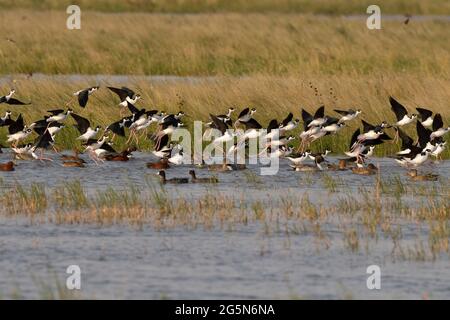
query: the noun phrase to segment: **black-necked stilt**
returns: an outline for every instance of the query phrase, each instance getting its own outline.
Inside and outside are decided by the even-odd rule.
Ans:
[[[340,123],[346,122],[355,119],[358,115],[362,113],[363,112],[359,109],[355,110],[351,109],[347,110],[342,110],[334,109],[335,112],[341,115],[340,119],[337,121]]]
[[[5,103],[11,105],[28,105],[32,103],[25,103],[14,98],[11,97],[15,94],[15,90],[10,90],[9,94],[0,97],[0,104],[3,103]]]
[[[218,183],[218,178],[216,177],[209,177],[197,178],[194,170],[190,170],[189,173],[191,177],[191,182],[196,183]]]
[[[444,126],[441,114],[437,113],[434,117],[433,123],[432,126],[432,130],[433,130],[430,136],[431,141],[432,140],[436,138],[439,138],[443,136],[447,133],[450,132],[450,126],[446,128],[444,128]]]
[[[61,110],[63,109],[50,110],[46,111],[53,115],[46,119],[46,122],[62,122],[66,120],[69,115],[73,113],[73,110],[69,108],[67,111]]]
[[[131,125],[131,119],[127,118],[122,118],[122,119],[113,123],[109,125],[105,128],[105,132],[111,132],[115,135],[118,135],[122,137],[125,137],[125,127]]]
[[[52,159],[48,158],[44,158],[43,154],[44,150],[49,148],[50,147],[54,147],[54,138],[47,129],[42,135],[38,137],[35,144],[30,151],[34,159],[41,160],[53,161]],[[41,149],[41,152],[39,156],[36,153],[37,149]]]
[[[297,119],[293,119],[293,114],[291,113],[289,113],[287,117],[279,124],[279,127],[280,131],[284,132],[289,131],[294,129],[298,126],[299,122],[299,120]]]
[[[24,128],[24,129],[15,133],[7,135],[7,142],[11,143],[13,145],[11,146],[16,146],[18,142],[23,140],[27,138],[32,132],[32,130],[28,128]]]
[[[117,94],[121,101],[119,104],[120,105],[124,108],[128,106],[128,103],[132,105],[133,105],[142,97],[138,94],[137,94],[132,90],[126,87],[117,88],[108,86],[107,88],[116,94]]]
[[[403,155],[398,157],[396,160],[400,165],[405,166],[419,166],[425,162],[428,158],[431,153],[431,149],[426,149],[422,151],[418,150],[414,151],[407,155]]]
[[[163,138],[166,139],[165,136],[170,135],[178,128],[184,126],[184,125],[181,121],[178,120],[174,121],[166,122],[162,124],[160,124],[160,130],[154,135],[155,147],[157,150],[161,147],[163,140]]]
[[[307,151],[300,153],[292,154],[285,157],[288,159],[295,165],[299,165],[303,163],[306,159],[308,159],[310,154],[309,151]]]
[[[74,93],[74,96],[77,96],[80,107],[86,107],[88,100],[90,95],[99,89],[99,86],[96,86],[92,87],[80,90]]]
[[[382,135],[384,134],[383,128],[383,124],[381,125],[373,125],[363,120],[362,119],[363,129],[363,133],[361,134],[357,137],[357,141],[360,142],[367,140],[374,140],[378,138]]]
[[[394,125],[397,126],[403,126],[408,124],[412,122],[417,118],[417,114],[414,114],[408,115],[407,109],[392,97],[389,97],[389,101],[391,105],[391,110],[395,113],[397,121]]]
[[[6,110],[5,115],[6,116],[0,117],[0,127],[7,126],[8,126],[12,123],[11,116],[12,115],[11,111],[7,111]]]
[[[183,162],[183,149],[180,147],[176,153],[169,158],[168,157],[168,161],[172,164],[177,165],[181,165]]]
[[[310,121],[307,127],[315,127],[322,126],[327,121],[328,117],[324,115],[325,111],[325,106],[320,106],[316,111],[313,117]]]
[[[433,122],[433,116],[432,118],[433,112],[427,109],[418,107],[416,109],[418,112],[420,116],[421,123],[424,127],[428,127],[432,126]]]
[[[187,178],[174,178],[168,179],[166,178],[166,174],[164,170],[162,170],[158,172],[158,174],[160,177],[162,183],[169,183],[184,184],[189,182],[189,179]]]
[[[235,123],[235,128],[237,123],[241,123],[242,124],[248,122],[251,118],[252,120],[252,116],[256,111],[256,109],[255,108],[249,109],[251,108],[246,108],[241,111],[241,112],[238,116],[238,117]]]
[[[339,119],[329,117],[325,123],[323,124],[321,130],[325,132],[327,133],[325,134],[335,134],[346,125],[342,122],[339,122]]]
[[[447,143],[447,142],[442,140],[438,142],[437,141],[437,146],[433,152],[430,154],[435,157],[439,160],[440,158],[441,153],[444,151]]]
[[[231,121],[231,117],[232,113],[236,110],[232,107],[231,106],[228,110],[227,114],[217,115],[216,117],[220,119],[225,122],[226,121]]]
[[[210,117],[212,120],[214,125],[222,134],[222,136],[216,138],[211,142],[214,144],[220,144],[225,143],[234,139],[235,135],[235,134],[230,132],[228,129],[228,125],[227,125],[221,120],[215,116],[211,114],[210,113]]]
[[[100,126],[96,126],[95,128],[91,128],[91,125],[89,120],[74,113],[70,114],[76,122],[77,124],[75,126],[81,135],[77,138],[77,140],[88,141],[89,139],[93,139],[98,133],[101,128]]]
[[[259,137],[262,133],[263,132],[259,129],[262,129],[261,123],[260,125],[259,122],[252,118],[248,121],[244,123],[245,129],[245,133],[239,137],[239,141],[241,142],[246,140],[247,139],[254,139]]]

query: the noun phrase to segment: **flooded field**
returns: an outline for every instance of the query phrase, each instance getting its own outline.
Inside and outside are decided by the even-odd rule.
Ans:
[[[92,298],[275,299],[329,298],[334,299],[382,298],[431,299],[450,298],[449,247],[449,195],[450,161],[430,162],[421,170],[440,174],[438,182],[412,182],[391,158],[377,158],[372,161],[380,167],[380,175],[367,177],[355,175],[348,171],[305,173],[290,171],[287,161],[281,160],[279,173],[274,176],[260,176],[258,166],[250,166],[247,170],[219,173],[197,168],[197,176],[216,175],[220,182],[215,184],[160,185],[154,170],[146,168],[145,163],[155,159],[147,153],[136,153],[131,161],[124,163],[106,162],[98,166],[89,161],[86,168],[64,168],[59,162],[17,161],[16,172],[0,172],[0,194],[2,205],[0,212],[0,293],[2,298]],[[81,287],[75,294],[65,288],[66,268],[74,264],[80,266],[82,274]],[[368,290],[366,268],[377,264],[381,269],[381,290]],[[188,177],[189,166],[179,166],[167,170],[168,177]],[[7,152],[0,155],[0,163],[12,156]]]

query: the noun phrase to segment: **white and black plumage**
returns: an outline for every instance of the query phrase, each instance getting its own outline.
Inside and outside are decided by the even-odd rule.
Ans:
[[[420,116],[420,120],[422,125],[425,127],[431,127],[433,123],[433,112],[427,109],[418,107],[416,109],[418,112]]]
[[[159,149],[161,147],[163,140],[162,142],[163,137],[167,135],[171,135],[177,128],[184,126],[184,125],[181,121],[174,119],[170,120],[172,121],[167,121],[161,124],[160,125],[160,130],[154,135],[153,139],[155,142],[155,149]]]
[[[210,117],[212,120],[216,129],[220,131],[222,135],[221,136],[214,139],[212,143],[215,144],[221,144],[225,142],[225,143],[233,140],[235,136],[235,134],[230,132],[227,125],[221,120],[215,116],[211,114],[210,113]]]
[[[142,97],[138,94],[137,94],[132,90],[126,87],[117,88],[108,86],[107,88],[116,94],[117,94],[120,99],[121,102],[119,104],[123,107],[127,107],[129,103],[130,104],[133,105]]]
[[[450,132],[450,126],[445,128],[444,127],[444,126],[441,114],[437,113],[434,117],[434,118],[432,126],[432,132],[430,138],[432,140],[436,138],[439,138],[443,136],[447,133]]]
[[[325,131],[328,134],[335,134],[346,125],[342,122],[339,122],[339,119],[328,117],[326,122],[323,124],[321,130]]]
[[[46,122],[54,122],[54,121],[58,122],[62,122],[66,120],[69,115],[73,113],[73,110],[71,109],[66,110],[68,111],[61,110],[63,109],[57,109],[55,110],[50,110],[46,111],[53,115],[51,117],[50,115],[47,119],[46,117]]]
[[[417,118],[417,114],[414,114],[408,115],[407,109],[392,97],[389,97],[389,101],[391,105],[391,110],[395,113],[397,121],[395,124],[397,126],[403,126],[408,124],[412,122]]]
[[[342,123],[353,120],[354,119],[360,114],[363,112],[360,109],[356,110],[351,109],[347,110],[342,110],[334,109],[335,112],[341,115],[341,116],[338,122],[341,123]]]
[[[63,128],[64,128],[64,124],[55,121],[53,122],[47,123],[46,119],[47,118],[40,120],[33,123],[29,126],[39,135],[43,135],[46,130],[48,130],[52,136],[53,136]]]
[[[405,166],[414,166],[416,167],[421,165],[425,162],[426,162],[428,158],[431,153],[431,149],[426,149],[424,150],[417,150],[417,152],[412,152],[408,155],[405,155],[401,156],[397,159],[396,160],[400,165]]]
[[[42,135],[37,138],[35,144],[30,150],[30,152],[33,157],[34,158],[38,160],[45,160],[52,161],[52,159],[46,158],[44,158],[43,154],[44,150],[48,149],[49,147],[53,147],[54,149],[54,138],[47,129]],[[41,149],[41,152],[39,156],[36,153],[37,149]]]
[[[111,131],[114,135],[118,135],[122,137],[125,137],[125,127],[129,127],[131,124],[131,119],[127,118],[122,118],[122,119],[113,123],[109,125],[105,128],[105,132]]]
[[[293,119],[293,114],[291,113],[289,113],[287,117],[279,124],[279,129],[284,132],[289,131],[294,129],[298,126],[299,122],[299,120],[297,119]]]
[[[245,130],[246,130],[244,134],[239,137],[239,141],[241,142],[246,140],[247,139],[254,139],[259,137],[262,133],[261,128],[262,130],[262,126],[253,118],[248,121],[244,122]]]
[[[15,90],[10,90],[9,94],[0,97],[0,104],[3,103],[5,103],[11,105],[28,105],[32,103],[25,103],[14,98],[11,97],[15,94]]]
[[[0,127],[7,126],[8,126],[12,123],[11,118],[12,113],[11,111],[7,111],[6,110],[5,115],[6,116],[0,117]]]
[[[93,86],[95,87],[85,88],[87,89],[80,90],[74,93],[75,96],[77,96],[79,105],[83,108],[86,107],[88,100],[90,95],[99,89],[99,86]]]
[[[98,126],[94,128],[91,128],[91,125],[89,120],[74,113],[70,114],[76,122],[75,128],[79,131],[80,135],[77,139],[77,140],[88,141],[89,139],[93,139],[97,134],[101,128]]]
[[[325,111],[325,106],[320,106],[316,111],[314,115],[310,120],[307,126],[308,127],[316,127],[321,126],[325,123],[326,123],[328,117],[324,115]]]
[[[309,158],[310,153],[309,151],[305,151],[305,152],[298,153],[287,156],[285,157],[288,159],[295,165],[299,165]]]
[[[384,134],[383,128],[383,124],[381,125],[373,125],[363,120],[361,120],[361,121],[363,125],[363,133],[358,136],[357,138],[358,142],[361,142],[367,140],[373,140],[377,139],[382,135]]]
[[[255,108],[249,109],[251,108],[246,108],[242,110],[240,114],[239,114],[237,119],[236,122],[240,123],[244,123],[249,121],[252,117],[252,116],[256,111],[256,109]]]

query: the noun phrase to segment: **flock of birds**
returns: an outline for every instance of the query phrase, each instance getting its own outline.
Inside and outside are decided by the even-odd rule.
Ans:
[[[206,166],[211,170],[222,171],[245,169],[245,165],[231,164],[228,157],[234,157],[241,151],[248,157],[249,140],[264,138],[267,143],[258,155],[288,159],[294,171],[345,170],[349,168],[356,174],[368,175],[376,173],[377,169],[373,164],[366,165],[366,161],[372,156],[376,146],[391,140],[401,139],[403,148],[393,156],[400,165],[413,168],[408,172],[413,180],[434,180],[438,177],[430,174],[419,175],[415,168],[423,164],[431,156],[439,158],[446,146],[444,135],[450,131],[450,127],[445,127],[441,115],[424,108],[416,108],[419,114],[410,114],[402,104],[390,97],[391,110],[395,113],[397,121],[391,125],[386,122],[374,125],[362,120],[362,131],[359,127],[353,134],[345,158],[340,159],[338,164],[330,163],[327,159],[330,150],[314,153],[310,151],[309,146],[324,136],[337,134],[348,122],[354,120],[361,114],[361,110],[334,110],[336,116],[325,115],[325,106],[320,106],[313,115],[302,108],[301,113],[303,130],[297,137],[288,133],[300,125],[300,119],[295,119],[290,112],[282,122],[272,119],[265,128],[253,117],[256,108],[244,108],[233,122],[232,116],[236,109],[230,107],[226,114],[218,115],[210,114],[211,121],[205,124],[207,128],[203,137],[211,138],[212,130],[216,130],[211,143],[223,151],[223,163]],[[128,147],[120,153],[114,149],[114,140],[116,136],[126,137],[128,131],[127,146],[138,145],[140,140],[144,137],[152,139],[154,143],[153,155],[161,160],[146,164],[149,168],[162,170],[158,172],[162,182],[187,183],[188,178],[179,178],[167,179],[164,169],[184,163],[183,148],[178,144],[171,143],[171,135],[179,128],[185,126],[181,119],[186,115],[183,111],[173,114],[167,114],[163,111],[143,109],[135,106],[142,97],[129,88],[106,87],[120,99],[120,113],[122,118],[103,129],[99,126],[93,126],[89,120],[77,114],[71,109],[48,110],[48,115],[26,126],[21,113],[14,121],[11,111],[7,111],[0,119],[0,127],[6,127],[8,131],[7,140],[15,158],[55,161],[44,156],[44,151],[52,148],[55,152],[60,153],[55,147],[55,137],[65,126],[69,118],[73,119],[79,135],[76,139],[82,142],[85,151],[96,164],[105,161],[127,161],[137,147]],[[85,109],[91,95],[98,90],[99,85],[78,91],[74,93],[80,107]],[[85,162],[75,151],[75,155],[61,155],[62,165],[68,167],[83,167]],[[11,90],[8,94],[0,97],[0,103],[18,106],[30,104],[14,98],[15,90]],[[416,121],[417,141],[406,134],[402,128]],[[191,182],[218,182],[215,177],[197,178],[194,171],[190,170]],[[14,162],[0,164],[0,171],[14,170]],[[289,143],[296,138],[300,140],[299,147],[295,150]],[[32,143],[22,144],[34,132],[37,136]],[[152,123],[157,125],[155,132],[149,135],[148,130]],[[390,128],[394,129],[395,137],[391,138],[386,132]]]

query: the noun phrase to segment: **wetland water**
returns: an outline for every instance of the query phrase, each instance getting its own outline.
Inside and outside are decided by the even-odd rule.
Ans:
[[[268,234],[260,223],[237,224],[231,228],[186,228],[182,226],[167,230],[156,230],[147,224],[140,228],[119,224],[113,225],[34,223],[24,216],[0,216],[0,293],[3,299],[19,295],[26,298],[45,298],[45,286],[65,285],[67,265],[78,264],[82,270],[81,298],[181,298],[185,299],[358,298],[450,298],[450,261],[448,253],[441,253],[435,260],[397,259],[392,256],[393,242],[382,235],[374,239],[361,240],[360,250],[353,252],[346,248],[341,236],[342,230],[332,223],[326,223],[321,226],[328,236],[329,243],[327,248],[317,244],[317,238],[310,233],[289,233],[275,229]],[[309,174],[291,171],[283,159],[277,176],[258,176],[260,170],[255,166],[243,171],[217,173],[220,183],[212,185],[197,184],[165,186],[165,190],[174,197],[194,199],[201,197],[207,192],[232,196],[249,201],[261,201],[265,207],[276,211],[285,196],[300,198],[307,193],[312,203],[332,206],[334,201],[344,194],[358,195],[362,186],[373,185],[376,178],[354,175],[347,171]],[[50,190],[59,186],[66,181],[79,180],[88,194],[111,187],[118,190],[133,185],[144,192],[159,183],[154,171],[145,167],[145,162],[154,160],[150,154],[137,153],[129,163],[107,162],[98,166],[89,161],[86,168],[64,168],[58,162],[18,161],[15,172],[0,172],[0,192],[5,192],[18,183],[25,187],[34,182],[42,183]],[[392,159],[373,159],[381,166],[381,179],[391,179],[398,176],[406,185],[412,184]],[[402,244],[414,247],[419,229],[427,235],[426,227],[407,221],[402,222]],[[424,188],[449,181],[450,161],[430,163],[423,169],[440,174],[440,182],[421,182]],[[373,264],[381,266],[381,290],[368,290],[366,268]],[[168,177],[188,176],[189,166],[179,166],[167,171]],[[324,174],[337,178],[336,190],[332,192],[325,187]],[[402,200],[412,206],[421,204],[422,199],[405,194]],[[196,169],[198,176],[211,175],[206,169]],[[0,162],[5,162],[10,156],[7,151],[0,155]]]

